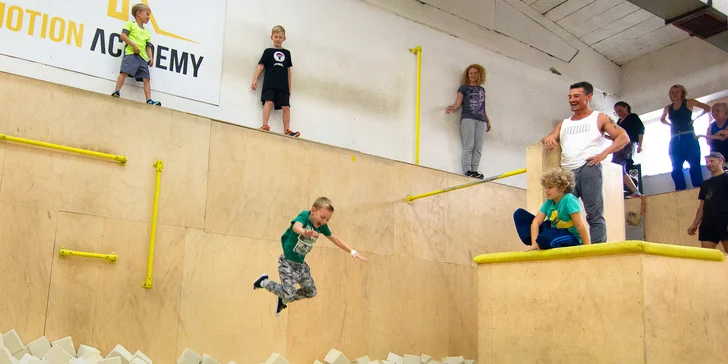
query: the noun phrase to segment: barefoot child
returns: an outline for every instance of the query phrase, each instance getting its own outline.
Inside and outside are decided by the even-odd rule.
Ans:
[[[523,209],[518,209],[514,214],[514,220],[518,234],[524,244],[529,246],[528,250],[546,249],[579,245],[587,245],[591,243],[590,238],[581,216],[581,206],[577,198],[572,193],[574,186],[574,176],[572,172],[559,168],[554,168],[542,176],[541,183],[545,190],[547,199],[540,209],[536,216]]]
[[[303,211],[296,217],[281,238],[283,253],[278,259],[280,284],[269,279],[267,274],[261,275],[254,283],[254,289],[263,288],[278,296],[276,311],[276,317],[291,302],[305,298],[313,298],[317,293],[315,284],[310,274],[309,266],[304,262],[304,258],[311,250],[319,235],[322,234],[343,250],[350,253],[352,257],[365,262],[369,261],[359,254],[339,238],[332,234],[327,224],[335,210],[329,198],[319,197],[309,211]],[[296,284],[300,284],[301,288],[296,289]]]
[[[152,100],[151,95],[150,76],[149,67],[153,67],[153,47],[151,40],[150,32],[143,26],[150,21],[151,11],[149,6],[140,3],[133,6],[131,11],[136,21],[129,21],[124,27],[121,34],[121,39],[126,45],[119,75],[117,79],[115,91],[110,95],[114,97],[120,97],[120,91],[127,77],[131,76],[137,81],[143,81],[143,86],[147,104],[161,106],[161,102]]]

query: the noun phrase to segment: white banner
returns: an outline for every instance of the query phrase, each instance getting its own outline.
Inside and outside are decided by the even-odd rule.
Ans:
[[[150,30],[154,49],[154,66],[150,69],[152,90],[215,105],[219,104],[225,22],[226,0],[67,0],[63,1],[47,0],[1,0],[0,5],[0,53],[10,56],[111,80],[117,80],[123,53],[123,43],[119,36],[125,23],[134,19],[130,8],[139,1],[150,6],[152,16],[146,28]],[[126,84],[135,83],[130,76]]]

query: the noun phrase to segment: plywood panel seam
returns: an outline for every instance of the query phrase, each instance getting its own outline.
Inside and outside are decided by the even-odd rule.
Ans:
[[[53,241],[53,247],[51,253],[51,262],[49,275],[47,295],[46,296],[46,311],[44,317],[44,322],[43,335],[46,335],[48,326],[48,319],[50,307],[50,303],[53,275],[53,270],[54,266],[53,261],[55,258],[56,247],[58,230],[58,224],[60,220],[57,215],[54,228]]]

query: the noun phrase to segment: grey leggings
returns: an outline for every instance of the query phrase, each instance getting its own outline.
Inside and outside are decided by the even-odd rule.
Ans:
[[[481,152],[487,128],[487,124],[483,121],[466,118],[461,120],[461,124],[460,126],[463,152],[462,150],[462,164],[463,172],[478,170],[482,153]]]

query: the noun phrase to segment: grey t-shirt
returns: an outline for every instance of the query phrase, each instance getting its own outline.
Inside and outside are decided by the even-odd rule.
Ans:
[[[486,121],[485,104],[485,89],[481,86],[477,86],[461,85],[458,90],[458,92],[463,94],[462,109],[461,119],[473,119],[482,121]]]
[[[638,225],[630,225],[628,222],[626,225],[626,240],[637,240],[644,241],[645,237],[644,232],[644,215]]]

